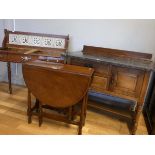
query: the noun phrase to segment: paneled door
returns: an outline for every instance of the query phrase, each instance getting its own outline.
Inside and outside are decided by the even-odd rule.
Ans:
[[[141,70],[134,69],[122,67],[114,66],[112,66],[111,75],[110,90],[116,93],[122,94],[133,97],[139,97],[142,87],[144,76],[145,72]]]

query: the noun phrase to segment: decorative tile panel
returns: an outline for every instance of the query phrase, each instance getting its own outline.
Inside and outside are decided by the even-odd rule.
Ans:
[[[28,35],[14,34],[9,34],[9,44],[19,45],[32,46],[42,47],[51,48],[59,48],[64,49],[65,47],[65,39],[61,38],[44,37],[38,36]]]
[[[32,46],[37,46],[42,47],[42,37],[36,36],[32,36],[29,38],[31,45]]]

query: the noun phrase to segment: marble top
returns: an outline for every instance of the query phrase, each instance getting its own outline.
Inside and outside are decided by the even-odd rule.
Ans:
[[[155,67],[154,63],[150,60],[143,59],[139,59],[123,58],[116,58],[110,57],[96,56],[85,54],[84,54],[81,52],[69,52],[67,53],[63,53],[62,56],[67,57],[73,57],[81,59],[89,60],[98,62],[103,63],[101,62],[106,63],[110,63],[114,65],[121,66],[136,68],[136,69],[149,70],[149,71],[154,70],[155,72]]]

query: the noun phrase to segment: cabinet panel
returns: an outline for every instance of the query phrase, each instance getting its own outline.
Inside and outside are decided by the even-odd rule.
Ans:
[[[104,92],[104,89],[105,91],[108,87],[108,83],[109,79],[107,77],[103,77],[97,76],[95,75],[93,78],[92,82],[91,87],[90,89],[98,92]]]
[[[105,76],[109,75],[110,69],[109,65],[104,63],[93,63],[93,68],[95,69],[95,73],[96,75]],[[91,63],[93,62],[88,62]]]
[[[145,72],[140,70],[133,69],[122,67],[118,67],[114,66],[112,67],[111,76],[111,80],[110,87],[111,91],[134,97],[139,97],[142,87],[144,76]]]

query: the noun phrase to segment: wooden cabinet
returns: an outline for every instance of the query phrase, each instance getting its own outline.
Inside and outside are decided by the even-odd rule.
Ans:
[[[94,74],[90,88],[91,93],[94,92],[94,96],[97,94],[104,94],[112,96],[129,100],[135,103],[133,110],[134,114],[132,114],[132,120],[133,124],[131,134],[135,134],[137,127],[138,122],[143,106],[145,97],[147,90],[148,82],[150,77],[150,73],[152,68],[152,64],[151,59],[152,55],[150,54],[134,52],[111,49],[103,48],[98,47],[84,46],[83,51],[78,54],[78,52],[74,54],[68,53],[66,57],[67,59],[67,63],[75,65],[91,67],[95,70]],[[93,107],[97,107],[96,105]]]
[[[141,92],[142,87],[144,78],[145,72],[144,70],[135,69],[127,67],[122,67],[108,64],[102,63],[98,63],[91,61],[86,60],[84,61],[75,59],[71,59],[70,64],[84,66],[91,67],[95,69],[95,71],[90,89],[97,92],[105,93],[105,90],[112,92],[119,95],[124,95],[129,96],[134,98],[138,98]]]

